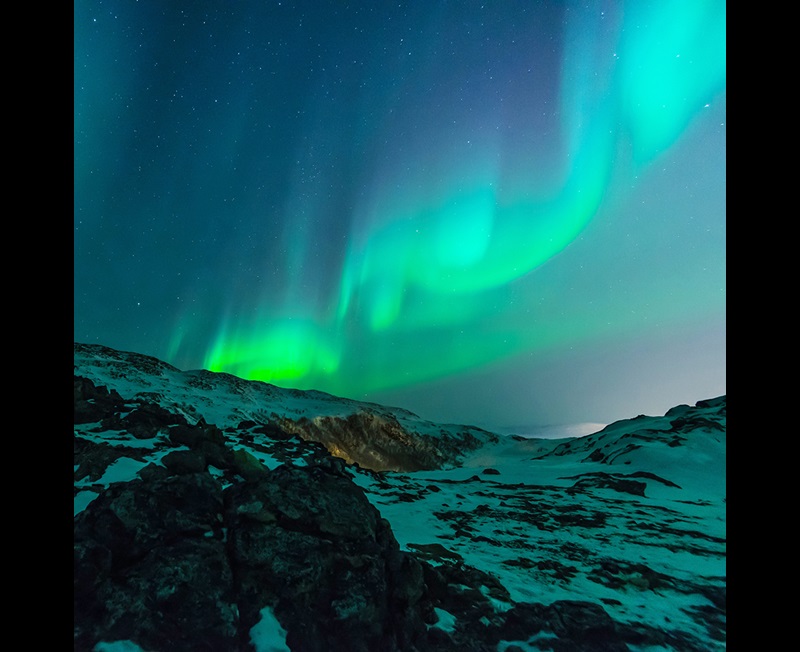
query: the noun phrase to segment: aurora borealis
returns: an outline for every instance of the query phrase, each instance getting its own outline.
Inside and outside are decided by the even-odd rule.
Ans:
[[[619,2],[443,1],[156,2],[75,2],[75,339],[153,355],[184,369],[207,368],[248,378],[407,407],[428,418],[491,425],[611,421],[725,393],[725,285],[726,4],[721,1],[671,0]]]

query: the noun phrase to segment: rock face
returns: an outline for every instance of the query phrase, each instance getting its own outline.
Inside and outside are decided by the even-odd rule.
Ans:
[[[231,489],[226,510],[231,527],[229,549],[241,582],[241,618],[247,627],[259,616],[253,607],[260,604],[270,605],[287,629],[287,645],[296,650],[351,650],[355,651],[412,649],[426,631],[419,602],[424,592],[421,564],[412,556],[401,552],[389,526],[350,479],[322,466],[302,469],[279,467],[260,482],[239,485]]]
[[[411,435],[391,416],[381,415],[366,411],[360,411],[344,418],[324,416],[310,420],[303,417],[297,421],[283,420],[280,425],[289,432],[295,433],[304,439],[322,443],[333,454],[350,463],[357,463],[362,467],[376,471],[396,470],[401,471],[415,471],[434,468],[453,458],[442,448],[442,443]],[[468,441],[474,446],[478,442]]]
[[[233,572],[222,537],[220,518],[223,511],[222,493],[217,482],[209,474],[191,474],[158,480],[136,481],[109,488],[75,519],[74,542],[74,582],[75,650],[92,650],[99,641],[132,640],[147,650],[232,649],[238,639],[239,625]]]
[[[288,633],[286,642],[292,650],[410,650],[426,632],[420,602],[424,591],[422,566],[413,556],[401,552],[387,524],[350,480],[323,466],[297,468],[282,466],[257,479],[224,487],[206,471],[139,480],[109,488],[76,517],[75,525],[75,650],[91,650],[98,641],[132,640],[146,650],[252,650],[249,631],[259,622],[261,609],[269,606]]]

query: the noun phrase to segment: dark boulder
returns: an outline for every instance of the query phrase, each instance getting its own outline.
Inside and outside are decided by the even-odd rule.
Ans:
[[[109,487],[76,516],[74,532],[74,578],[75,650],[91,650],[99,641],[128,640],[155,652],[210,650],[251,650],[250,631],[260,621],[263,608],[270,607],[287,633],[287,643],[293,650],[358,652],[424,649],[431,606],[426,602],[423,564],[410,554],[401,552],[389,526],[356,485],[335,467],[281,467],[226,487],[207,472],[192,473],[187,456],[173,453],[164,458],[169,476],[152,473],[141,479]]]
[[[251,627],[258,621],[260,608],[269,604],[287,632],[287,643],[295,650],[388,650],[410,649],[426,630],[417,605],[424,591],[422,567],[416,559],[400,550],[390,528],[351,479],[320,466],[305,468],[280,466],[259,481],[241,483],[226,490],[226,519],[229,529],[231,558],[236,562],[235,574],[240,578],[240,614],[243,628]]]
[[[161,432],[166,430],[169,426],[186,424],[185,417],[175,414],[154,403],[144,402],[120,419],[121,427],[140,439],[148,439],[156,436]]]
[[[109,414],[122,410],[125,402],[116,390],[109,391],[105,386],[97,387],[90,379],[75,375],[74,380],[74,425],[98,422]]]
[[[74,519],[74,606],[75,650],[91,650],[98,641],[131,640],[148,650],[163,651],[233,649],[238,630],[238,622],[233,577],[224,544],[221,519],[223,508],[221,488],[209,474],[197,473],[146,482],[139,480],[111,486]]]

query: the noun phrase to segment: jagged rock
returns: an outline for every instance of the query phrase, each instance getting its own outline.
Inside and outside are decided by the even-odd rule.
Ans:
[[[144,402],[119,420],[120,426],[138,438],[143,439],[154,437],[162,430],[171,425],[186,425],[184,416],[175,414],[156,404]]]
[[[179,450],[170,452],[162,458],[163,465],[170,471],[176,474],[198,473],[204,471],[207,465],[206,457],[198,451],[188,450]]]
[[[231,455],[231,461],[234,471],[247,480],[252,480],[256,481],[265,476],[268,472],[267,470],[256,457],[244,449],[234,449]]]
[[[107,468],[122,455],[136,456],[139,452],[124,446],[111,446],[105,442],[95,442],[73,434],[74,465],[77,467],[74,473],[74,479],[77,481],[87,477],[92,481],[97,481],[103,476]]]
[[[517,603],[506,613],[504,622],[500,629],[500,635],[507,640],[527,640],[539,632],[547,628],[547,622],[544,605],[528,603]]]
[[[116,390],[109,391],[107,387],[103,386],[98,387],[89,379],[75,375],[74,380],[74,424],[81,424],[99,422],[110,413],[121,410],[124,406],[124,401]]]
[[[74,600],[75,650],[91,650],[98,641],[133,640],[145,649],[161,651],[231,649],[237,633],[237,619],[233,577],[221,535],[222,493],[219,484],[207,473],[196,473],[147,482],[139,480],[112,486],[99,496],[74,521]]]
[[[202,421],[194,425],[183,423],[173,425],[167,430],[169,440],[173,445],[187,446],[205,459],[206,464],[221,468],[225,468],[233,462],[232,451],[228,448],[226,439],[222,431],[217,426],[206,424]]]
[[[193,473],[173,459],[166,467],[182,474],[129,482],[110,487],[75,518],[75,650],[91,650],[99,640],[132,640],[145,649],[167,652],[189,650],[248,650],[249,633],[265,606],[271,606],[287,633],[287,642],[293,649],[327,651],[411,650],[424,643],[426,632],[421,601],[425,591],[423,566],[410,554],[401,552],[388,524],[349,478],[324,467],[295,468],[283,466],[224,489],[209,473]]]
[[[415,436],[405,430],[395,418],[366,411],[361,411],[343,418],[324,416],[313,419],[300,419],[296,422],[283,420],[282,428],[303,438],[322,442],[330,452],[350,463],[357,462],[360,466],[377,471],[387,470],[412,471],[439,467],[445,459],[442,451],[444,440],[433,442],[421,436]]]
[[[577,600],[560,600],[549,605],[545,610],[548,628],[561,638],[570,639],[581,645],[583,649],[601,652],[626,652],[629,648],[618,635],[616,631],[615,623],[601,606],[595,603]]]
[[[220,439],[214,436],[219,430],[209,429],[200,425],[190,425],[185,423],[176,425],[168,430],[168,437],[171,443],[178,445],[184,445],[190,448],[196,448],[200,446],[201,442],[217,439],[220,443],[225,444],[224,436]]]
[[[648,484],[637,480],[632,480],[619,474],[613,474],[598,472],[579,475],[573,486],[577,488],[594,487],[611,489],[622,493],[626,493],[639,496],[644,496]]]

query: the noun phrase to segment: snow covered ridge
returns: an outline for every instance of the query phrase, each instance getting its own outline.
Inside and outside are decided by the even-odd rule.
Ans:
[[[318,650],[410,652],[570,650],[712,652],[726,649],[726,397],[675,407],[662,416],[641,416],[616,422],[588,436],[551,439],[499,436],[467,427],[430,424],[403,410],[349,401],[317,392],[296,392],[207,372],[182,372],[151,357],[75,344],[74,506],[75,514],[75,650],[168,652],[180,650]],[[459,451],[456,457],[399,456],[390,443],[416,451],[417,439],[430,445],[445,441]],[[351,455],[376,462],[374,466],[349,463]],[[373,470],[400,461],[403,471]]]
[[[118,351],[105,346],[74,343],[75,373],[126,397],[145,399],[184,416],[190,424],[202,420],[222,428],[236,426],[244,420],[274,426],[304,439],[321,442],[335,455],[373,470],[418,470],[456,464],[461,455],[486,443],[498,441],[499,435],[474,426],[430,422],[405,409],[337,397],[320,391],[286,389],[260,381],[248,381],[229,374],[200,370],[182,371],[155,358],[131,352]]]

